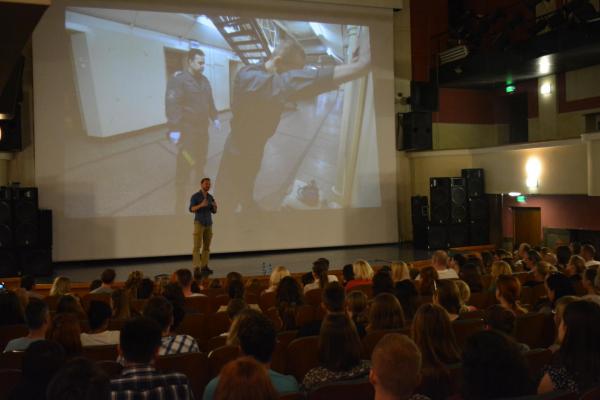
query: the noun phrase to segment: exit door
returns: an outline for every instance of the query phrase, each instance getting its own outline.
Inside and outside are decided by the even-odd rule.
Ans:
[[[513,215],[513,236],[515,243],[517,246],[521,243],[527,243],[533,246],[536,246],[540,244],[542,240],[541,215],[541,208],[517,207],[512,207]]]

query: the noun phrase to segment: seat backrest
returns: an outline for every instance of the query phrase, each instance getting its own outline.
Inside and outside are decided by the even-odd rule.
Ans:
[[[6,399],[15,387],[21,382],[22,378],[22,374],[20,369],[0,369],[0,399]]]
[[[452,322],[452,328],[453,328],[457,344],[461,350],[465,344],[468,337],[477,332],[483,330],[484,326],[484,323],[482,319],[469,319],[467,320],[456,320]]]
[[[208,364],[209,380],[215,377],[219,374],[222,367],[229,362],[236,359],[240,356],[240,350],[238,346],[232,346],[226,345],[213,350],[208,354]]]
[[[111,300],[111,295],[106,293],[89,293],[85,295],[84,295],[81,300],[81,304],[83,308],[86,312],[88,312],[90,303],[92,301],[98,301],[103,302],[108,305],[111,306],[112,301]]]
[[[312,390],[308,395],[308,400],[319,400],[342,399],[369,400],[374,399],[374,389],[368,379],[359,379],[361,380],[341,381],[322,385]]]
[[[210,338],[207,342],[205,348],[207,352],[209,352],[215,349],[226,345],[227,340],[227,336],[220,335]]]
[[[209,363],[205,353],[180,353],[182,354],[171,355],[158,357],[155,362],[156,368],[163,372],[178,372],[187,376],[190,385],[196,399],[201,399],[205,388],[209,380]]]
[[[519,342],[526,343],[531,349],[548,347],[552,344],[555,332],[554,323],[552,315],[548,315],[541,313],[529,313],[517,317],[515,321],[515,339]]]
[[[201,348],[205,346],[210,334],[208,328],[206,319],[204,314],[194,313],[186,313],[186,314],[176,330],[178,334],[184,334],[189,335],[195,338]]]
[[[209,337],[217,336],[228,331],[230,327],[231,323],[227,312],[223,311],[224,312],[219,312],[209,316],[207,318],[208,331]]]
[[[106,360],[96,361],[96,364],[101,370],[105,372],[110,379],[114,379],[118,377],[121,373],[123,368],[122,364],[116,361]]]
[[[269,318],[269,319],[273,324],[276,330],[276,331],[280,331],[283,327],[283,323],[279,315],[279,314],[278,310],[274,307],[272,307],[267,310],[262,312]]]
[[[399,333],[403,334],[408,335],[408,328],[404,329],[380,330],[367,333],[362,340],[362,358],[370,360],[373,351],[378,342],[386,335],[390,333]]]
[[[117,359],[118,353],[116,345],[103,345],[99,346],[87,346],[83,347],[82,355],[87,358],[94,361],[102,361],[106,360],[113,361]]]
[[[209,297],[201,296],[195,296],[191,297],[186,297],[184,301],[184,307],[188,310],[198,313],[201,313],[206,315],[213,312],[211,301]]]
[[[477,308],[481,310],[484,310],[491,305],[497,303],[494,293],[486,291],[478,292],[472,293],[470,298],[468,304]]]
[[[288,346],[286,352],[286,367],[288,373],[294,375],[299,382],[301,382],[308,371],[313,368],[318,366],[318,336],[310,336],[294,339]]]
[[[366,295],[368,299],[371,299],[373,297],[373,293],[372,284],[368,283],[370,284],[364,284],[353,287],[351,291],[361,291]]]
[[[598,386],[585,392],[581,397],[580,400],[595,400],[600,399],[600,386]]]
[[[542,369],[545,365],[549,364],[552,358],[552,352],[548,349],[533,349],[523,354],[527,364],[530,376],[533,382],[539,382],[542,376]]]
[[[320,305],[322,301],[322,289],[318,288],[316,289],[312,289],[305,293],[305,299],[307,304],[314,306],[320,306]]]
[[[292,393],[284,394],[279,396],[279,400],[304,400],[306,399],[306,395],[302,392],[297,392],[299,393]]]
[[[0,351],[4,350],[8,342],[13,339],[25,336],[27,336],[28,332],[28,327],[24,324],[17,324],[13,325],[8,325],[0,327]]]
[[[120,331],[123,327],[127,321],[126,319],[112,319],[109,321],[108,328],[106,329],[111,330]]]
[[[132,311],[136,313],[141,315],[145,306],[148,301],[148,299],[132,299],[130,305]]]
[[[58,302],[60,296],[52,295],[53,296],[49,296],[51,295],[47,296],[43,299],[46,303],[48,305],[49,309],[51,312],[56,311]]]
[[[20,351],[18,352],[14,352],[0,353],[0,369],[21,369],[23,360],[24,352]]]
[[[272,307],[276,307],[276,292],[272,291],[274,292],[263,292],[260,296],[259,301],[258,303],[262,310],[265,311]]]
[[[306,304],[298,307],[296,311],[296,327],[300,327],[309,323],[316,319],[315,314],[315,306],[310,305]]]
[[[485,312],[482,310],[473,310],[475,311],[470,311],[464,312],[460,314],[460,319],[462,320],[477,319],[483,319],[485,316]]]

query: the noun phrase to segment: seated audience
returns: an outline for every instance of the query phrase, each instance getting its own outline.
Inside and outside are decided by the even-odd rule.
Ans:
[[[60,296],[57,303],[56,314],[69,313],[75,315],[80,319],[86,319],[86,315],[80,302],[80,299],[74,295],[67,294]]]
[[[132,271],[128,276],[128,277],[124,284],[124,288],[129,292],[132,299],[138,299],[138,290],[141,282],[144,277],[143,273],[140,271]]]
[[[433,255],[431,261],[432,261],[432,265],[436,270],[438,274],[438,278],[436,278],[440,280],[449,279],[458,279],[458,273],[453,269],[448,267],[448,256],[446,252],[442,250],[437,250]]]
[[[235,299],[245,299],[245,288],[244,283],[240,280],[232,280],[227,287],[227,293],[230,300]],[[248,308],[249,307],[257,311],[261,311],[261,310],[258,304],[248,304]],[[219,312],[223,312],[227,310],[227,306],[223,305],[216,311]]]
[[[587,244],[582,246],[581,251],[581,257],[584,259],[585,263],[585,267],[589,268],[592,267],[596,267],[600,266],[600,261],[596,260],[595,259],[596,251],[594,247],[590,244]]]
[[[183,320],[186,313],[185,298],[181,287],[178,283],[170,282],[163,287],[161,293],[162,296],[169,301],[173,308],[173,322],[171,326],[171,331],[176,331],[180,324]],[[196,312],[196,310],[191,309],[187,312]]]
[[[43,297],[42,295],[34,291],[35,287],[35,277],[32,275],[23,275],[20,280],[20,288],[24,289],[26,293],[29,298],[33,298],[42,299]]]
[[[375,400],[430,400],[425,396],[414,393],[421,381],[421,375],[422,359],[420,350],[414,342],[405,335],[391,333],[384,336],[375,347],[372,354],[372,366],[369,375],[369,379],[375,390]]]
[[[181,400],[194,399],[187,377],[180,373],[160,373],[154,367],[154,361],[158,356],[162,347],[161,328],[154,319],[139,317],[126,322],[120,333],[120,340],[119,351],[120,357],[124,359],[124,367],[119,377],[112,380],[110,384],[112,399],[150,399]]]
[[[322,293],[322,301],[321,306],[327,314],[330,313],[340,313],[345,311],[345,294],[344,287],[338,282],[332,282],[326,286]],[[316,336],[320,333],[321,322],[320,320],[316,320],[300,327],[298,331],[297,337]]]
[[[523,260],[524,270],[526,271],[530,271],[534,270],[534,269],[538,263],[542,261],[542,257],[540,253],[535,250],[531,250],[526,253],[524,258]]]
[[[46,398],[46,389],[50,381],[56,373],[63,365],[65,360],[65,354],[63,348],[57,343],[45,340],[40,340],[33,343],[26,349],[23,355],[22,366],[22,372],[23,378],[12,391],[8,397],[8,400],[42,400]]]
[[[568,246],[558,246],[556,249],[556,255],[557,259],[556,268],[560,271],[558,272],[563,272],[567,265],[572,255],[571,250]]]
[[[193,279],[192,272],[188,269],[182,268],[184,269],[179,269],[175,271],[175,277],[177,282],[181,288],[183,293],[184,297],[191,297],[202,296],[206,297],[206,295],[199,293],[192,293],[192,285]]]
[[[360,337],[364,337],[366,333],[366,327],[368,324],[368,299],[365,293],[356,289],[348,294],[346,300],[346,312],[355,325],[358,333]]]
[[[143,278],[140,282],[137,293],[137,298],[141,300],[145,299],[149,299],[154,293],[154,282],[149,278]]]
[[[594,387],[600,385],[600,343],[598,339],[600,335],[600,306],[594,302],[584,301],[576,301],[566,306],[563,318],[558,330],[560,346],[552,363],[545,368],[545,373],[538,387],[538,393],[541,394],[556,391],[564,390],[581,394]]]
[[[410,270],[408,264],[402,261],[396,261],[391,263],[391,276],[395,284],[402,281],[411,279],[410,274]]]
[[[82,355],[81,333],[80,324],[77,316],[71,313],[64,313],[62,314],[56,314],[53,319],[47,334],[48,339],[58,343],[62,346],[65,351],[66,358],[69,359]]]
[[[419,293],[422,296],[433,296],[437,286],[436,282],[437,282],[439,278],[437,270],[433,266],[429,266],[421,269],[417,280],[420,280]]]
[[[519,246],[518,250],[516,252],[516,257],[518,257],[518,259],[514,264],[514,271],[516,272],[520,272],[526,270],[525,265],[525,261],[524,261],[527,256],[527,252],[531,251],[531,246],[527,243],[521,243]]]
[[[553,270],[557,269],[545,261],[541,261],[534,266],[533,273],[533,279],[529,280],[522,285],[528,287],[533,287],[544,284],[546,278]]]
[[[554,266],[556,266],[558,262],[558,260],[557,256],[553,253],[550,252],[542,256],[542,262],[546,262],[551,265]]]
[[[446,310],[451,321],[458,319],[461,309],[461,302],[460,293],[456,284],[455,281],[449,280],[440,280],[437,284],[437,290],[433,296],[433,303],[442,307]]]
[[[345,264],[342,270],[343,278],[343,285],[344,287],[351,281],[355,279],[354,275],[353,266],[352,264]]]
[[[561,273],[552,273],[547,276],[545,283],[548,301],[547,304],[542,305],[539,312],[546,313],[550,313],[554,311],[556,302],[563,296],[575,296],[576,294],[572,281],[565,275]]]
[[[412,320],[417,309],[419,304],[419,295],[415,287],[414,283],[410,280],[401,280],[403,281],[396,282],[394,294],[401,304],[406,320]]]
[[[373,269],[367,261],[363,260],[358,260],[353,263],[354,280],[350,281],[346,286],[346,291],[349,292],[358,286],[371,284],[374,273]]]
[[[448,257],[448,264],[449,268],[453,269],[458,275],[462,269],[467,263],[467,257],[461,253],[457,253],[453,255]]]
[[[553,353],[557,351],[560,347],[560,343],[558,330],[562,322],[565,308],[571,303],[577,301],[581,300],[581,298],[574,296],[563,296],[556,302],[555,309],[554,318],[555,336],[555,340],[553,344],[549,348]]]
[[[372,293],[374,298],[381,293],[387,293],[394,294],[394,283],[391,276],[389,272],[383,271],[381,270],[374,274],[372,282]]]
[[[598,270],[594,268],[587,268],[582,275],[582,285],[588,296],[596,296],[600,295],[600,292],[596,286],[595,287],[596,278]]]
[[[230,362],[223,367],[219,375],[219,383],[216,388],[214,396],[215,400],[273,400],[277,400],[279,396],[272,383],[266,368],[252,357],[242,357]]]
[[[0,326],[20,324],[24,323],[23,307],[16,293],[10,290],[4,290],[0,292]]]
[[[279,284],[283,278],[292,276],[290,272],[285,266],[277,266],[272,272],[270,276],[269,283],[269,287],[264,292],[276,292]]]
[[[383,330],[400,329],[404,327],[405,321],[402,308],[398,300],[394,295],[387,293],[382,293],[375,297],[370,305],[369,314],[369,322],[366,328],[367,333],[368,332]]]
[[[276,344],[276,331],[271,321],[261,313],[254,310],[246,310],[239,315],[233,325],[236,325],[235,333],[232,325],[228,338],[228,344],[235,344],[239,345],[241,353],[246,356],[251,356],[259,362],[266,368],[271,382],[280,396],[281,394],[296,392],[300,389],[297,382],[293,376],[284,375],[270,369],[270,363]],[[211,400],[215,398],[215,391],[219,384],[219,376],[209,382],[205,389],[203,397],[204,400]]]
[[[116,273],[114,269],[108,268],[103,271],[100,278],[103,284],[98,288],[90,292],[92,294],[110,294],[114,291],[113,286],[116,276]]]
[[[460,354],[448,314],[442,307],[432,304],[423,304],[416,312],[411,329],[411,336],[422,353],[422,381],[418,392],[433,398],[439,398],[444,399],[453,393],[448,366],[455,364],[460,362]]]
[[[285,276],[279,283],[276,292],[276,306],[278,313],[283,325],[282,330],[294,330],[298,328],[296,325],[296,312],[299,307],[304,304],[302,289],[296,279],[290,276]]]
[[[68,294],[71,294],[71,282],[69,278],[61,276],[57,276],[54,280],[51,288],[49,292],[49,296],[60,296]]]
[[[569,261],[566,268],[565,267],[564,274],[572,280],[575,285],[582,280],[582,275],[586,269],[586,262],[582,257],[578,256],[572,256]]]
[[[514,312],[498,304],[496,304],[489,307],[485,312],[484,321],[486,330],[495,330],[513,338],[516,320],[516,316]],[[516,342],[517,345],[521,352],[526,352],[530,350],[528,344]]]
[[[106,373],[102,370],[92,361],[85,358],[76,358],[68,362],[57,372],[48,385],[46,395],[46,400],[107,400],[111,398],[110,387],[110,381]]]
[[[468,284],[461,280],[454,281],[459,293],[460,305],[460,313],[468,312],[477,311],[477,307],[468,305],[471,295],[471,291]]]
[[[516,316],[525,314],[529,311],[520,305],[519,301],[521,294],[521,285],[518,279],[511,275],[502,275],[497,279],[496,294],[496,298],[502,307],[506,308],[514,312]]]
[[[247,309],[250,309],[244,299],[231,299],[227,306],[226,312],[228,317],[231,322],[243,311]],[[227,335],[227,333],[223,333],[222,336]]]
[[[338,280],[335,275],[328,275],[329,262],[326,258],[320,258],[313,262],[312,273],[314,281],[304,286],[304,293],[314,289],[322,289],[330,282],[337,282]]]
[[[569,244],[569,248],[570,250],[572,255],[580,255],[582,247],[580,242],[576,241],[574,241]]]
[[[94,279],[90,284],[89,289],[90,293],[95,290],[102,286],[102,280],[98,279]]]
[[[119,320],[126,320],[132,317],[133,313],[131,307],[131,303],[132,297],[130,291],[126,289],[120,288],[113,291],[111,295],[113,306],[113,318]]]
[[[301,277],[302,286],[305,287],[310,284],[315,282],[314,281],[313,272],[308,272],[304,274]]]
[[[89,333],[81,333],[81,340],[82,346],[112,345],[119,343],[119,331],[108,330],[108,325],[112,315],[112,311],[109,305],[101,301],[91,301],[89,306],[88,315],[89,326],[90,330]]]
[[[165,355],[193,352],[200,352],[199,347],[195,339],[188,335],[183,335],[172,333],[172,328],[174,321],[173,306],[164,296],[157,296],[148,300],[143,312],[143,316],[151,319],[158,323],[161,329],[162,337],[158,355],[162,356]]]
[[[321,384],[361,378],[368,375],[370,368],[370,362],[361,359],[361,342],[355,327],[349,317],[344,313],[331,313],[324,318],[319,337],[318,346],[319,366],[308,371],[303,380],[302,386],[305,390],[309,390]]]
[[[463,376],[463,383],[462,396],[464,400],[495,399],[502,399],[529,395],[535,393],[535,386],[530,378],[525,358],[514,342],[504,335],[495,331],[480,331],[468,337],[462,354]]]
[[[488,274],[491,270],[492,263],[494,262],[494,256],[492,252],[486,251],[481,251],[482,270],[478,272],[482,273],[480,274]]]
[[[47,304],[43,301],[36,298],[32,298],[27,305],[25,312],[25,321],[29,331],[27,336],[22,337],[10,340],[3,352],[18,351],[24,351],[34,342],[44,340],[50,323],[50,316]]]
[[[460,279],[466,283],[469,287],[471,292],[476,293],[483,291],[483,284],[482,277],[478,269],[477,265],[470,263],[466,263],[462,268],[459,274]]]

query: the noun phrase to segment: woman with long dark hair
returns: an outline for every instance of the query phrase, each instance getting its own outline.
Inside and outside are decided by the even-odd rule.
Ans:
[[[295,318],[298,307],[304,304],[304,300],[302,290],[298,282],[292,276],[285,276],[279,283],[276,290],[276,307],[280,318],[283,324],[282,330],[293,330],[298,328],[296,325]]]

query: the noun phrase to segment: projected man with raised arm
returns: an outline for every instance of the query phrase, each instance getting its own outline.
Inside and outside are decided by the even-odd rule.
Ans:
[[[221,210],[225,212],[259,210],[253,199],[255,181],[260,169],[266,142],[275,134],[286,103],[313,98],[319,94],[333,90],[340,84],[354,79],[366,73],[370,64],[370,48],[367,31],[360,35],[359,56],[347,64],[317,68],[305,68],[306,56],[303,47],[294,39],[290,37],[283,38],[273,52],[271,57],[263,64],[246,65],[238,72],[234,82],[233,92],[231,132],[225,145],[217,178],[216,190],[221,202]]]
[[[170,133],[179,132],[178,149],[176,168],[176,211],[184,206],[186,201],[188,190],[186,186],[189,182],[192,171],[196,171],[197,177],[203,175],[203,171],[206,161],[209,138],[208,134],[209,122],[212,121],[218,130],[220,124],[216,108],[214,104],[212,89],[208,79],[203,75],[205,64],[205,56],[203,51],[199,49],[191,49],[188,53],[184,62],[185,68],[181,71],[177,71],[169,80],[167,84],[165,103],[167,121]]]
[[[189,211],[195,214],[194,220],[193,243],[193,264],[195,268],[201,267],[201,272],[206,275],[210,275],[213,271],[208,268],[208,264],[210,252],[210,246],[213,234],[212,229],[213,222],[212,215],[217,212],[217,204],[213,196],[208,193],[211,187],[211,182],[209,178],[203,178],[201,182],[201,186],[200,190],[191,196],[189,207]]]

